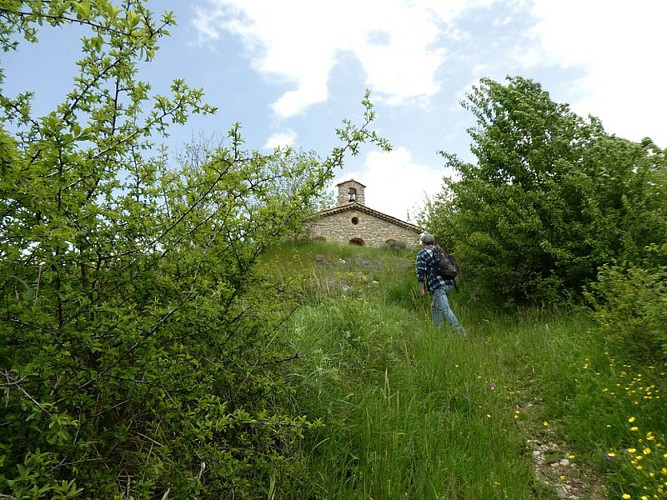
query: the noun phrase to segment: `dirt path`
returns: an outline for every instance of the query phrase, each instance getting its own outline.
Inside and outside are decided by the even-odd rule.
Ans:
[[[537,440],[531,439],[526,442],[532,451],[533,465],[537,479],[542,483],[553,487],[561,499],[581,499],[602,500],[606,498],[602,484],[593,471],[577,462],[576,457],[568,449],[567,444],[551,440]]]

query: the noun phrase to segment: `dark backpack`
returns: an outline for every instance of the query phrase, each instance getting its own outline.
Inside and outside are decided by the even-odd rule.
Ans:
[[[460,267],[458,263],[454,258],[454,257],[443,250],[439,246],[432,251],[433,259],[433,264],[432,271],[446,280],[454,280],[460,271]]]

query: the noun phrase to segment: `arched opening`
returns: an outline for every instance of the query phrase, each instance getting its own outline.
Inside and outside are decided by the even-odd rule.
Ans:
[[[362,238],[352,238],[349,242],[349,244],[357,246],[364,246],[365,244]]]
[[[357,191],[355,188],[350,187],[348,191],[348,201],[352,202],[355,201],[356,201]]]

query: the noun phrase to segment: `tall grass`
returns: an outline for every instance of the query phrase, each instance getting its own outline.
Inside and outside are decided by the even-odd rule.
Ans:
[[[464,289],[450,299],[470,338],[466,341],[431,326],[428,300],[416,294],[412,253],[319,244],[276,249],[271,257],[281,260],[284,275],[301,276],[299,292],[303,304],[285,330],[285,337],[299,355],[299,361],[290,365],[286,378],[295,391],[294,410],[321,424],[308,433],[295,453],[290,473],[282,478],[280,498],[513,498],[558,498],[554,488],[540,483],[535,477],[529,441],[564,440],[570,458],[604,475],[610,495],[662,495],[667,472],[663,447],[665,432],[664,405],[659,397],[665,378],[658,368],[639,376],[605,354],[604,345],[591,336],[587,313],[580,311],[523,311],[510,314],[477,304]]]

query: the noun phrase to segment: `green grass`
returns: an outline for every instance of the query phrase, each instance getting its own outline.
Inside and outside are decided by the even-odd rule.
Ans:
[[[601,476],[610,497],[657,498],[664,494],[667,475],[665,406],[660,396],[665,384],[664,369],[623,367],[622,361],[609,358],[602,343],[592,336],[587,311],[499,311],[478,302],[465,286],[450,298],[456,313],[470,334],[467,341],[432,328],[428,300],[416,294],[413,253],[322,244],[300,244],[274,249],[269,257],[284,280],[290,276],[301,306],[285,329],[285,337],[300,357],[285,370],[286,381],[294,390],[294,411],[322,424],[306,434],[278,488],[282,488],[275,498],[434,498],[513,498],[557,498],[555,490],[536,481],[527,440],[562,442],[577,463]]]

